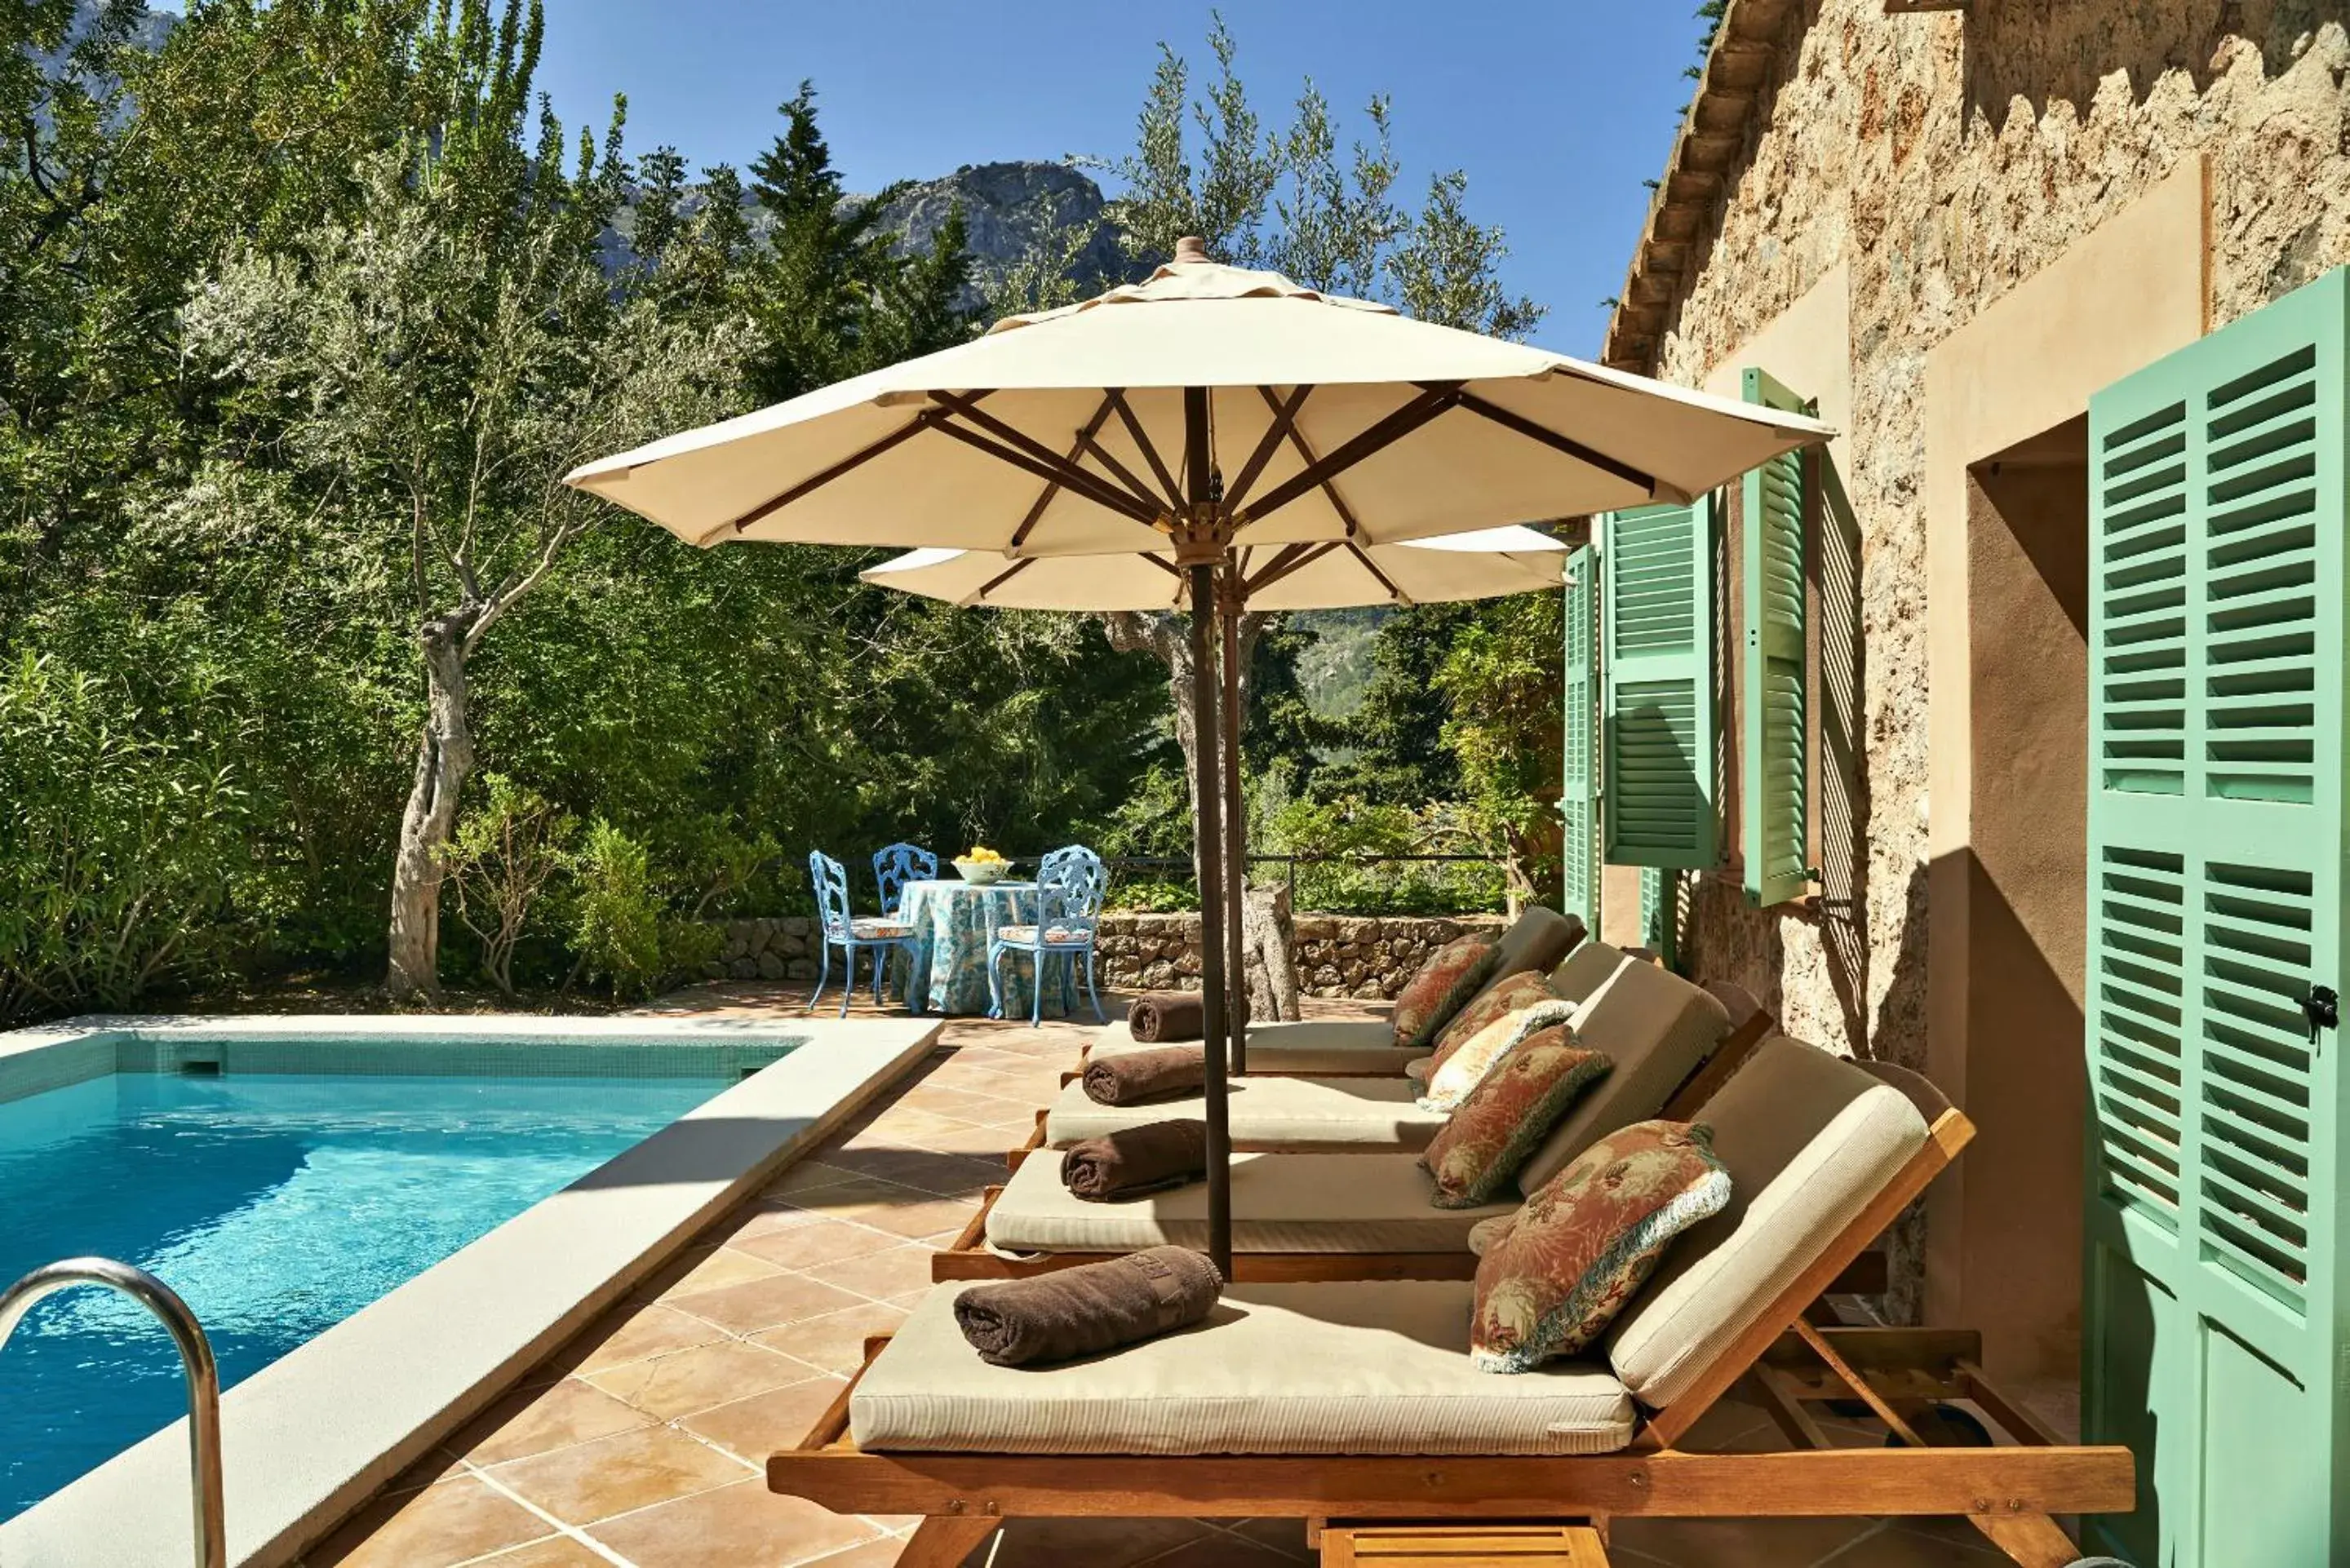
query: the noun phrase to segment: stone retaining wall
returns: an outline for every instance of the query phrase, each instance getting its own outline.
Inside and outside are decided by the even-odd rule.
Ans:
[[[1503,922],[1498,916],[1380,918],[1303,914],[1294,917],[1295,955],[1301,993],[1323,998],[1392,999],[1433,949],[1471,929],[1497,929]],[[1099,944],[1102,984],[1118,990],[1198,989],[1200,920],[1196,914],[1113,913],[1103,918]]]
[[[1306,914],[1294,917],[1295,953],[1301,993],[1323,998],[1392,999],[1433,949],[1471,929],[1496,929],[1503,923],[1498,916],[1378,918]],[[1198,989],[1200,970],[1200,919],[1197,914],[1110,912],[1102,920],[1099,945],[1101,987],[1115,990]],[[723,921],[723,947],[702,971],[705,979],[814,981],[819,971],[816,924],[810,917],[772,917]]]

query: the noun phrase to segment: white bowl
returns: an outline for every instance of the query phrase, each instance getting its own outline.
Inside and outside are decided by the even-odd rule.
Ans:
[[[983,862],[957,857],[951,863],[967,882],[979,886],[992,885],[1004,878],[1011,871],[1011,863],[1003,861]]]

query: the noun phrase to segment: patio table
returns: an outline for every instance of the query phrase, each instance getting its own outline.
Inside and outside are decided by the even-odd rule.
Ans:
[[[895,969],[901,997],[921,997],[923,1012],[943,1014],[985,1015],[990,1006],[987,948],[993,932],[1000,925],[1034,922],[1037,908],[1035,882],[1005,880],[983,887],[956,878],[907,881],[902,889],[899,918],[913,928],[915,939]],[[1008,954],[1001,971],[1005,1016],[1024,1015],[1029,1008],[1030,962],[1024,956]],[[1045,1012],[1057,1012],[1055,994],[1046,995]]]

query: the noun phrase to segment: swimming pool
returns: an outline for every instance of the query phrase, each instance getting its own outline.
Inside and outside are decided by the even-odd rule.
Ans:
[[[247,1377],[791,1050],[789,1039],[702,1044],[401,1042],[368,1046],[276,1037],[153,1052],[123,1048],[115,1070],[10,1098],[0,1078],[0,1283],[58,1257],[93,1252],[142,1264],[185,1296],[213,1339],[224,1388]],[[0,1520],[14,1515],[182,1414],[185,1396],[175,1355],[161,1327],[122,1298],[81,1290],[39,1306],[0,1354]]]

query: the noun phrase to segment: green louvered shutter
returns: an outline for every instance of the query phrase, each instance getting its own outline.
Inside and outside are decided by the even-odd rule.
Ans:
[[[1741,671],[1743,886],[1750,904],[1769,907],[1800,897],[1809,889],[1808,824],[1805,532],[1809,453],[1799,451],[1769,461],[1742,477],[1741,514],[1744,644]],[[1814,408],[1760,369],[1743,371],[1744,400],[1779,410],[1809,414]]]
[[[1712,509],[1709,499],[1690,504],[1657,505],[1605,514],[1600,520],[1603,720],[1602,730],[1604,859],[1612,864],[1675,867],[1708,867],[1716,861]]]
[[[1563,606],[1565,625],[1564,686],[1563,889],[1564,911],[1581,919],[1588,931],[1599,930],[1600,879],[1598,732],[1598,551],[1588,544],[1571,552],[1566,558]]]
[[[1678,970],[1679,900],[1679,873],[1665,868],[1645,867],[1640,872],[1639,944],[1656,954],[1666,968]]]
[[[2094,1547],[2167,1568],[2350,1562],[2350,1303],[2343,1294],[2341,1034],[2304,1017],[2314,988],[2338,988],[2342,971],[2345,444],[2345,272],[2339,271],[2112,386],[2091,401],[2090,742],[2086,1049],[2092,1097],[2084,1297],[2083,1428],[2088,1440],[2127,1442],[2138,1455],[2138,1511],[2088,1521]]]

